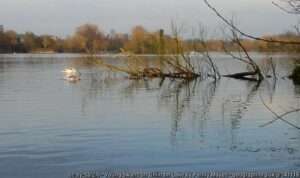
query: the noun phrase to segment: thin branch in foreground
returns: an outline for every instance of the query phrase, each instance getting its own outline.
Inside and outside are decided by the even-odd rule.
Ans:
[[[281,1],[289,6],[289,10],[287,7],[283,7],[283,6],[273,1],[272,4],[278,8],[286,13],[291,14],[297,15],[300,14],[300,1],[298,0],[281,0]]]
[[[278,8],[286,13],[291,14],[299,14],[299,12],[295,11],[288,10],[288,9],[284,7],[273,1],[272,4]]]
[[[246,33],[242,31],[237,27],[233,24],[227,19],[215,8],[207,1],[209,0],[203,0],[204,2],[217,16],[226,24],[243,36],[248,38],[260,41],[262,41],[270,43],[290,44],[296,45],[300,45],[300,42],[294,41],[286,41],[271,39],[262,38],[251,35]]]
[[[300,127],[290,122],[283,118],[283,117],[287,115],[295,112],[299,112],[300,110],[300,108],[298,109],[293,110],[285,113],[281,115],[277,114],[276,112],[271,109],[272,108],[268,106],[263,99],[263,98],[260,93],[260,98],[264,106],[275,116],[276,120],[280,120],[289,125],[295,128],[300,130]],[[274,120],[272,121],[271,122],[271,123],[264,124],[263,126],[269,125],[270,124],[276,121]]]
[[[279,118],[278,118],[276,118],[260,126],[261,127],[265,127],[279,120],[280,117],[281,118],[282,118],[290,114],[300,112],[300,108],[292,110],[280,115],[279,117]]]

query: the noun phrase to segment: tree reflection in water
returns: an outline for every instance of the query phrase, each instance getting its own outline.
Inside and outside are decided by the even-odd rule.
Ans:
[[[204,139],[205,133],[204,135],[205,122],[208,118],[210,107],[213,101],[214,96],[219,82],[212,81],[198,80],[193,80],[191,81],[168,81],[162,89],[161,92],[161,96],[159,100],[160,105],[168,108],[171,112],[171,143],[175,146],[178,137],[178,133],[183,130],[181,122],[185,116],[191,114],[194,123],[193,126],[198,126],[199,135]]]
[[[262,61],[262,68],[265,75],[270,75],[274,72],[269,65],[275,65],[276,81],[273,77],[267,78],[261,83],[228,79],[222,79],[216,82],[211,80],[191,80],[191,81],[175,79],[154,79],[130,80],[119,74],[113,72],[96,69],[94,70],[89,69],[85,74],[84,85],[81,89],[86,90],[85,94],[82,98],[82,109],[85,113],[85,108],[89,105],[89,101],[96,100],[99,96],[104,96],[108,92],[120,99],[124,99],[133,103],[139,100],[139,97],[148,98],[144,95],[158,96],[150,99],[157,102],[158,111],[165,112],[170,115],[170,143],[174,146],[185,144],[189,141],[196,143],[202,147],[207,148],[207,146],[216,149],[227,149],[231,151],[236,151],[257,152],[263,150],[271,150],[275,147],[277,151],[285,149],[280,146],[275,146],[270,142],[261,145],[255,142],[263,140],[268,141],[269,137],[249,140],[245,135],[245,130],[254,128],[263,133],[265,128],[272,130],[272,124],[277,122],[272,122],[266,126],[260,127],[263,124],[274,119],[272,114],[263,106],[259,96],[262,95],[265,102],[275,106],[278,105],[278,96],[281,97],[283,88],[288,81],[284,78],[288,72],[282,71],[282,68],[291,69],[285,62],[283,67],[277,59],[272,62],[266,59],[266,61]],[[295,96],[299,96],[299,87],[293,85]],[[287,150],[295,150],[299,147],[297,146],[286,146]],[[297,125],[298,121],[292,120]],[[245,124],[252,124],[250,126]]]

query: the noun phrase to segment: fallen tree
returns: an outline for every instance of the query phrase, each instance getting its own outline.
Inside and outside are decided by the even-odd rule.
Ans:
[[[114,65],[107,63],[102,60],[98,60],[98,64],[111,70],[116,71],[122,72],[128,74],[128,78],[131,79],[155,78],[176,78],[180,79],[191,80],[202,76],[201,72],[194,69],[194,65],[188,62],[188,60],[182,57],[166,56],[160,56],[159,58],[160,62],[160,66],[150,66],[143,65],[141,61],[145,60],[140,57],[129,52],[124,52],[126,59],[125,66],[120,66]]]
[[[163,30],[160,30],[159,38],[157,46],[158,51],[156,57],[159,61],[159,65],[145,65],[142,63],[146,60],[139,55],[136,55],[131,52],[121,49],[123,55],[125,59],[124,62],[125,66],[115,65],[110,64],[100,59],[97,63],[111,70],[122,72],[128,74],[128,78],[132,79],[155,78],[175,78],[187,80],[192,80],[200,77],[202,78],[211,77],[215,80],[219,80],[220,76],[219,72],[216,66],[207,52],[203,55],[197,53],[195,54],[191,52],[191,49],[186,49],[184,44],[179,35],[180,30],[175,23],[172,24],[173,37],[172,38],[175,49],[171,54],[166,54],[167,49],[165,49],[164,43],[164,37]],[[203,40],[203,46],[205,46],[205,42]],[[202,65],[205,61],[207,65]]]

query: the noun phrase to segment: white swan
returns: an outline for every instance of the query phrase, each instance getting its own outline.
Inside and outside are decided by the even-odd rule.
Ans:
[[[62,71],[66,76],[68,76],[78,75],[80,73],[74,68],[67,68]]]
[[[74,68],[67,68],[62,71],[64,74],[64,79],[69,81],[71,82],[75,82],[79,80],[80,80],[80,75],[81,75],[79,71],[78,71]]]

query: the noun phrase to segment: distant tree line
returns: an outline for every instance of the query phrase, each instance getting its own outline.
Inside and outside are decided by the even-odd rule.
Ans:
[[[281,43],[270,43],[262,41],[255,40],[249,39],[245,39],[241,38],[240,41],[247,51],[260,52],[285,52],[300,53],[300,45],[289,44]],[[226,46],[227,50],[233,51],[237,51],[238,49],[236,45],[234,45],[234,42],[229,40],[219,39],[211,39],[213,40],[209,40],[205,41],[208,50],[210,51],[214,51],[223,52],[224,50],[224,46]],[[287,32],[285,33],[276,35],[264,36],[261,38],[272,40],[282,41],[295,42],[300,42],[300,36],[295,32]],[[200,45],[200,51],[201,49],[201,44],[197,43],[197,39],[189,39],[191,40],[186,40],[186,43],[190,46],[195,45],[195,41],[196,41],[196,45]]]
[[[186,51],[199,51],[204,50],[215,51],[223,51],[224,44],[230,46],[230,41],[219,39],[211,39],[206,41],[206,48],[203,49],[203,42],[199,39],[185,39],[165,34],[163,30],[151,32],[141,26],[137,26],[133,28],[130,34],[118,33],[112,31],[106,35],[97,25],[89,24],[85,24],[75,29],[74,34],[65,38],[62,38],[50,35],[37,35],[31,32],[27,32],[23,34],[19,34],[12,30],[0,30],[0,53],[30,53],[35,52],[40,53],[44,52],[67,53],[101,53],[105,52],[114,53],[118,53],[122,51],[122,49],[138,54],[170,54],[175,53],[178,48],[178,44],[183,45],[179,48],[183,48]],[[246,39],[241,41],[248,51],[273,52],[300,52],[300,48],[299,45],[286,45],[275,43],[267,43],[260,41]],[[288,32],[283,34],[263,37],[265,38],[281,40],[298,41],[300,42],[300,37],[298,33]],[[233,51],[239,49],[233,45],[229,49]],[[179,39],[182,43],[177,43]]]

